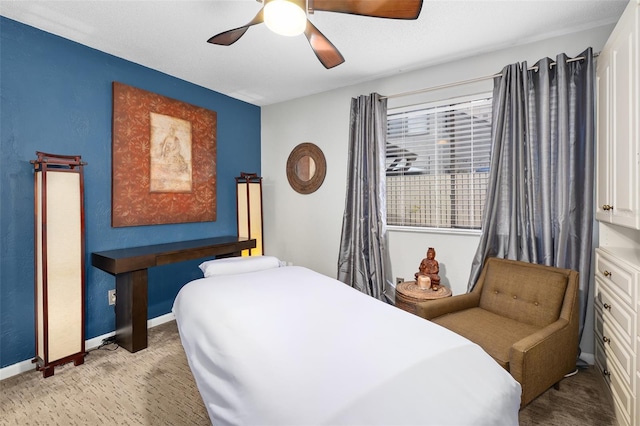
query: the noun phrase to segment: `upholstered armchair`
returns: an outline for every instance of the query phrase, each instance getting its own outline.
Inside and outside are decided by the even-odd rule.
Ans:
[[[557,387],[565,375],[575,370],[577,357],[579,312],[578,307],[578,273],[574,271],[517,261],[494,258],[488,258],[479,279],[472,292],[443,299],[426,301],[418,304],[416,313],[477,343],[517,380],[522,385],[521,408],[552,386]]]

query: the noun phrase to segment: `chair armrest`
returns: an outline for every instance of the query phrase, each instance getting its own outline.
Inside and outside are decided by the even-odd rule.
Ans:
[[[566,374],[574,369],[577,361],[578,331],[570,321],[561,318],[557,321],[524,338],[513,345],[510,352],[509,371],[516,380],[523,385],[522,394],[523,407],[534,398],[562,379]]]
[[[467,294],[458,295],[446,298],[420,302],[415,305],[416,314],[421,317],[430,320],[440,316],[478,306],[479,300],[479,294],[471,293],[465,293]]]

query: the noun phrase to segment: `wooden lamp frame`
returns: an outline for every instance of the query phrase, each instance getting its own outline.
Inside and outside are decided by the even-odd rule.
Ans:
[[[257,176],[255,173],[248,173],[242,172],[240,176],[235,178],[236,182],[237,204],[237,216],[238,236],[256,240],[256,247],[248,250],[243,250],[242,256],[259,256],[264,254],[263,235],[262,177]]]
[[[36,356],[32,361],[45,378],[53,375],[55,366],[73,361],[74,365],[83,364],[85,353],[85,231],[83,166],[87,164],[78,156],[59,155],[36,152],[37,159],[30,162],[34,165],[34,256]]]

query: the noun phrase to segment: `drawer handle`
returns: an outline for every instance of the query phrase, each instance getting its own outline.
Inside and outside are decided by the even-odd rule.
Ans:
[[[605,270],[604,272],[603,270],[603,274],[605,277],[609,277],[612,276],[612,273],[609,271]]]
[[[603,369],[603,374],[608,378],[609,378],[611,374],[610,371],[609,372],[606,368],[604,371]]]
[[[613,210],[613,206],[606,204],[602,206],[602,209],[605,211]]]
[[[610,343],[611,341],[611,339],[605,336],[604,338],[603,336],[603,342],[606,343]]]
[[[606,303],[603,304],[604,309],[605,309],[610,311],[612,307],[612,306]]]

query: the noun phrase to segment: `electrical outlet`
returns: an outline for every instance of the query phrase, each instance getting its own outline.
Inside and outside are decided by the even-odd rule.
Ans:
[[[404,282],[404,278],[398,277],[396,277],[396,285],[401,283]]]
[[[115,289],[108,291],[108,299],[109,305],[115,305],[116,301],[116,293]]]

